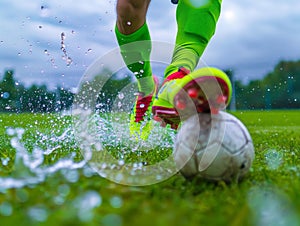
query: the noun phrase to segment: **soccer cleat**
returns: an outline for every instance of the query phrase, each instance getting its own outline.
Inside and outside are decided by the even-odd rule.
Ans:
[[[130,135],[139,138],[139,137],[145,140],[147,139],[153,126],[152,125],[152,105],[157,93],[158,87],[158,79],[154,76],[153,75],[154,83],[154,89],[152,93],[150,95],[146,96],[141,92],[136,93],[136,100],[130,118],[130,125],[129,127],[130,131]]]
[[[172,129],[177,129],[180,122],[197,113],[206,113],[210,112],[213,114],[217,114],[221,110],[225,109],[230,101],[232,93],[232,88],[231,83],[227,75],[222,71],[218,69],[209,67],[205,67],[197,70],[191,73],[186,68],[181,68],[176,72],[167,77],[158,93],[157,97],[154,101],[152,108],[153,116],[154,114],[153,120],[160,122],[162,126],[170,124]]]

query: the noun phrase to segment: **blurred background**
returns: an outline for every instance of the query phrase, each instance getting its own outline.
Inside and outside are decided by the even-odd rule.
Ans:
[[[97,59],[117,47],[114,30],[116,16],[115,9],[116,1],[89,0],[88,2],[81,2],[69,0],[61,1],[56,0],[50,1],[35,0],[28,2],[22,2],[15,0],[1,0],[0,7],[0,111],[19,112],[29,111],[40,112],[58,111],[62,109],[68,109],[71,105],[73,96],[86,69]],[[266,0],[262,2],[255,2],[248,0],[224,1],[216,33],[203,55],[202,60],[205,64],[223,69],[231,78],[235,88],[234,97],[230,106],[231,110],[240,109],[263,109],[300,108],[300,47],[298,43],[300,39],[299,16],[300,1],[293,0],[288,2]],[[148,15],[148,22],[153,40],[174,43],[176,31],[175,11],[177,7],[168,0],[151,2]],[[128,82],[128,75],[124,77],[119,76],[112,82],[121,85]]]

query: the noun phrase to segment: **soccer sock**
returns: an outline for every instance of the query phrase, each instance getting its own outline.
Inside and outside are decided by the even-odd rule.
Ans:
[[[190,0],[180,0],[177,7],[176,16],[178,29],[176,39],[176,45],[174,49],[172,60],[171,64],[166,68],[165,73],[165,77],[177,71],[179,67],[184,67],[192,71],[194,70],[198,63],[208,43],[215,32],[216,24],[220,14],[222,0],[207,0],[205,4],[200,6],[196,6],[191,3]]]
[[[122,34],[116,26],[115,29],[116,37],[121,50],[121,54],[125,63],[129,69],[129,70],[133,72],[138,81],[138,85],[139,91],[144,92],[147,96],[153,91],[154,87],[154,83],[152,75],[152,71],[150,63],[151,44],[151,40],[150,35],[146,22],[143,26],[133,33],[128,35]]]

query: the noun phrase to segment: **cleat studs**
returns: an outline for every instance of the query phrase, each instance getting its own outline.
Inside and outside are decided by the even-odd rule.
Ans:
[[[218,114],[219,113],[219,109],[215,108],[211,108],[211,113],[214,114]]]
[[[156,114],[153,118],[153,120],[158,121],[156,122],[161,122],[163,120],[157,115]]]
[[[205,103],[205,99],[202,97],[201,96],[198,100],[198,103],[201,105]]]
[[[164,128],[165,128],[167,124],[166,122],[162,120],[160,123],[160,126]]]
[[[171,124],[171,129],[177,130],[178,128],[178,124]]]
[[[227,99],[227,97],[223,95],[219,95],[217,98],[217,103],[220,104],[225,103]]]
[[[176,103],[176,108],[182,110],[186,108],[186,104],[181,100],[177,100]]]
[[[188,95],[192,98],[197,98],[198,96],[198,90],[196,88],[192,88],[188,90]]]

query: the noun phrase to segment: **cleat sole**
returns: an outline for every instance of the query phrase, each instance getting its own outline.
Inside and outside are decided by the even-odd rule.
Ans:
[[[189,97],[193,98],[193,99],[198,97],[199,90],[195,88],[190,88],[192,89],[188,89],[188,92],[187,90]]]
[[[218,114],[220,110],[225,109],[230,99],[231,91],[231,85],[229,80],[226,76],[220,76],[217,71],[215,75],[208,75],[202,74],[198,76],[197,72],[190,75],[194,78],[183,85],[183,86],[173,97],[173,103],[170,98],[169,103],[170,107],[165,107],[157,105],[152,108],[153,114],[155,115],[154,120],[159,122],[163,121],[165,123],[170,125],[172,129],[177,129],[180,122],[185,120],[191,116],[198,113],[205,113]]]
[[[177,109],[183,110],[187,107],[186,106],[185,102],[181,100],[177,100],[175,105]]]
[[[174,105],[180,116],[181,120],[184,120],[193,115],[199,113],[208,113],[217,114],[221,110],[223,110],[226,106],[227,96],[226,83],[222,79],[211,76],[203,76],[191,81],[184,86],[175,96],[174,100],[175,104]]]

